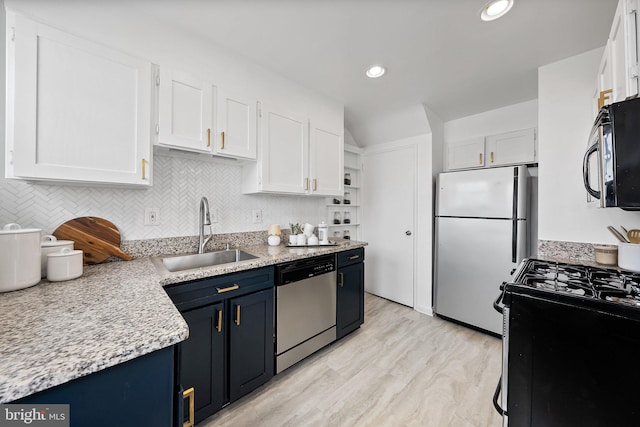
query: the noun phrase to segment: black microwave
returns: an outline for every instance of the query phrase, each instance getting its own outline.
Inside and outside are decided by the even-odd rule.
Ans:
[[[588,193],[599,200],[601,207],[617,207],[627,210],[640,210],[640,97],[615,103],[602,107],[591,130],[589,146],[583,160],[583,178],[585,187]],[[598,191],[591,187],[589,172],[589,158],[597,153],[598,177]]]

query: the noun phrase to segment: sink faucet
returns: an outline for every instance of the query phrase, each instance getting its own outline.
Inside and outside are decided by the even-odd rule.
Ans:
[[[204,253],[204,248],[208,241],[212,238],[211,229],[210,230],[210,234],[206,239],[204,236],[204,225],[211,226],[210,213],[208,200],[206,197],[202,197],[200,202],[199,213],[199,246],[198,253],[200,254]]]

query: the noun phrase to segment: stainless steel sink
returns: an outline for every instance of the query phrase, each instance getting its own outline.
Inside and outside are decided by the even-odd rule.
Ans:
[[[229,250],[179,256],[165,257],[160,258],[163,265],[168,271],[172,272],[181,271],[224,264],[235,263],[255,259],[259,257],[237,249],[233,250]]]

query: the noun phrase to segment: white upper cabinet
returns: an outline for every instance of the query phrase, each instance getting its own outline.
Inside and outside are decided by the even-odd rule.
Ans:
[[[214,122],[215,90],[214,86],[210,83],[198,80],[182,73],[165,68],[163,68],[156,73],[156,84],[158,88],[158,130],[157,145],[175,147],[191,151],[212,153],[212,134],[215,130]]]
[[[256,114],[257,99],[240,93],[235,93],[228,88],[222,87],[218,91],[217,97],[218,113],[218,128],[215,140],[215,153],[219,155],[255,160],[256,152],[257,112]]]
[[[447,170],[480,168],[500,166],[514,164],[528,164],[537,162],[535,128],[522,130],[452,142],[446,143],[446,160]]]
[[[612,94],[613,90],[610,48],[611,50],[611,44],[610,40],[606,44],[603,56],[598,69],[596,98],[597,108],[596,114],[603,105],[607,105],[611,103],[613,98]]]
[[[448,170],[455,169],[462,169],[483,167],[485,164],[484,154],[485,148],[485,142],[484,137],[479,137],[466,140],[456,141],[447,143],[446,150],[446,164]]]
[[[315,123],[312,119],[310,129],[311,135],[310,139],[309,162],[309,177],[311,181],[310,190],[311,194],[319,194],[329,196],[343,196],[344,146],[342,132],[329,130],[320,124]]]
[[[151,186],[151,102],[152,76],[151,63],[68,34],[25,18],[21,15],[7,12],[7,49],[6,174],[9,178]]]
[[[534,128],[494,135],[486,137],[485,147],[486,166],[499,166],[513,164],[534,163],[536,160],[535,137],[535,129]]]
[[[637,0],[620,0],[615,13],[606,47],[599,71],[598,80],[598,107],[614,102],[618,102],[638,94],[638,36],[638,21]]]
[[[156,83],[158,87],[158,129],[157,145],[189,151],[206,153],[235,158],[256,160],[256,99],[246,95],[239,94],[227,88],[194,78],[181,72],[161,67]]]
[[[259,142],[257,162],[243,166],[243,193],[258,193],[262,192],[288,194],[334,196],[343,196],[343,173],[344,151],[343,132],[328,127],[315,122],[304,115],[291,112],[286,109],[259,102]]]
[[[243,192],[267,192],[297,194],[306,194],[309,190],[308,167],[308,135],[308,118],[271,105],[262,103],[260,107],[260,151],[257,164],[248,165],[243,168],[250,171],[251,177],[246,176],[243,185]]]

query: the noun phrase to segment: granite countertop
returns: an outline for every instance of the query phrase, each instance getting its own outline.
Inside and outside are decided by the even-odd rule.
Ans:
[[[251,269],[284,262],[366,246],[364,242],[344,240],[336,246],[300,248],[260,245],[240,248],[259,258],[237,264],[216,266],[174,273],[160,272],[153,265],[159,261],[153,258],[143,258],[125,262],[114,262],[85,267],[81,278],[64,282],[49,282],[45,280],[30,288],[0,294],[0,403],[5,403],[104,369],[183,341],[188,337],[188,326],[163,289],[164,285]]]

